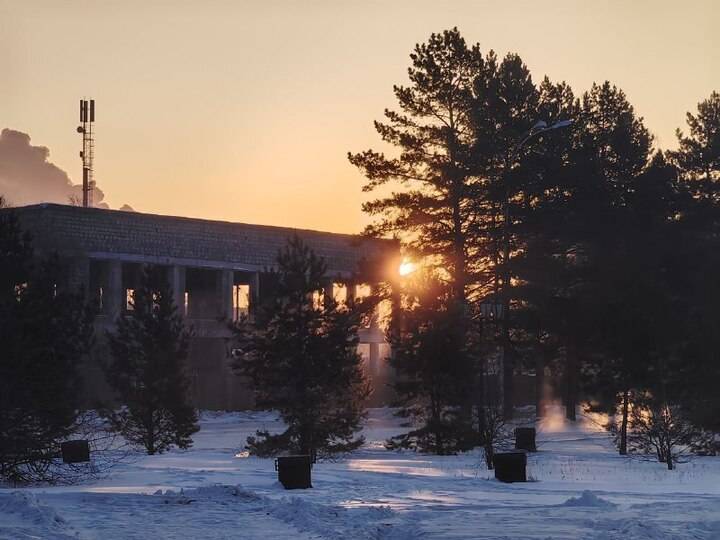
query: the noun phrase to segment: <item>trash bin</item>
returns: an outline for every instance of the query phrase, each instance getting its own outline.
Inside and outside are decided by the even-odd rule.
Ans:
[[[292,455],[288,456],[281,456],[275,459],[275,468],[278,473],[278,479],[286,489],[301,489],[312,488],[311,480],[312,458],[308,455]]]
[[[61,443],[61,450],[62,458],[64,463],[77,463],[90,461],[90,457],[89,444],[87,440],[73,440]]]
[[[494,455],[493,461],[495,473],[495,478],[500,481],[509,483],[516,482],[527,482],[526,473],[527,456],[525,452],[508,452],[506,453],[498,453]]]
[[[535,439],[536,439],[536,428],[515,428],[515,449],[533,452],[537,451]]]

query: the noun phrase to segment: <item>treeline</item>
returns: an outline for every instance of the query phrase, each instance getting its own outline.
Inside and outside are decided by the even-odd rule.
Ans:
[[[605,81],[578,95],[568,84],[545,78],[536,83],[518,54],[502,57],[467,44],[456,28],[431,37],[412,52],[408,86],[394,86],[398,106],[374,124],[388,152],[369,150],[348,156],[368,179],[363,191],[380,195],[362,207],[374,219],[366,234],[402,238],[407,253],[425,268],[413,287],[405,287],[401,315],[391,330],[402,413],[420,418],[422,427],[394,440],[392,444],[446,454],[489,443],[499,408],[506,420],[513,415],[513,375],[521,370],[535,373],[540,394],[546,371],[563,381],[561,392],[569,419],[574,419],[581,395],[594,409],[615,415],[620,452],[630,449],[652,451],[671,468],[678,449],[698,444],[704,434],[720,430],[718,311],[720,168],[720,94],[715,92],[687,117],[687,132],[677,130],[678,150],[664,151],[653,147],[653,138],[621,89]]]

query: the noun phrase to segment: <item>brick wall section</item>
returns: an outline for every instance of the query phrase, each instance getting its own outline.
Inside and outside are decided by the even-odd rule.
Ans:
[[[229,265],[247,265],[258,269],[273,267],[278,250],[296,233],[319,255],[326,259],[330,275],[355,273],[361,260],[389,260],[397,256],[397,244],[390,241],[361,238],[357,236],[288,228],[129,212],[53,204],[48,203],[11,209],[18,214],[22,227],[33,235],[34,245],[40,250],[54,251],[68,255],[82,255],[100,252],[204,261],[225,262]]]

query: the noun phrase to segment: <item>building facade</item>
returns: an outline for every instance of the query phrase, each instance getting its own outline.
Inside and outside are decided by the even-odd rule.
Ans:
[[[189,362],[193,401],[199,408],[223,410],[247,409],[253,406],[252,392],[246,381],[235,375],[229,367],[232,354],[230,322],[245,314],[250,314],[268,292],[277,253],[296,234],[327,262],[328,270],[325,292],[340,300],[369,292],[377,283],[391,279],[400,262],[397,243],[348,235],[305,230],[51,204],[13,208],[23,229],[31,234],[34,248],[39,255],[57,254],[68,270],[64,286],[84,290],[87,297],[96,307],[96,344],[83,369],[88,405],[109,400],[111,393],[104,380],[101,365],[108,352],[105,340],[106,331],[112,330],[117,319],[132,310],[132,296],[144,264],[164,267],[173,291],[175,303],[192,332]],[[382,405],[390,399],[392,374],[387,360],[390,351],[378,317],[373,317],[369,327],[361,329],[359,351],[374,389],[370,405]]]

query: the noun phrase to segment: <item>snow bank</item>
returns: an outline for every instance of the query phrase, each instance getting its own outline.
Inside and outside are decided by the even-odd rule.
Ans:
[[[608,530],[601,530],[591,537],[591,540],[684,540],[686,537],[675,534],[650,522],[639,520],[634,518],[624,521],[618,520],[617,526],[613,526]]]
[[[324,538],[341,540],[349,538],[360,539],[375,539],[385,537],[387,531],[393,527],[394,512],[387,507],[346,508],[338,506],[329,506],[310,502],[296,497],[273,502],[270,511],[272,515],[294,525],[300,530],[320,535]],[[409,531],[403,535],[394,534],[393,538],[410,538]]]
[[[586,490],[578,497],[572,497],[558,506],[571,507],[588,507],[612,509],[617,506],[616,505],[604,499],[597,497],[592,491]]]
[[[14,540],[22,538],[50,538],[58,540],[76,538],[77,534],[69,524],[51,508],[40,503],[36,495],[31,492],[21,492],[15,491],[0,500],[0,539]]]
[[[394,511],[386,506],[377,506],[349,508],[313,502],[304,497],[295,496],[272,498],[249,491],[240,486],[212,485],[178,492],[171,490],[158,490],[153,496],[161,497],[166,504],[190,504],[203,500],[219,502],[230,500],[238,504],[247,504],[257,509],[261,509],[268,515],[285,523],[302,532],[310,533],[314,537],[318,537],[329,540],[342,540],[350,538],[361,540],[374,540],[387,537],[392,531],[392,538],[400,540],[416,538],[415,527],[400,526],[400,521]],[[311,490],[307,495],[313,495]]]

